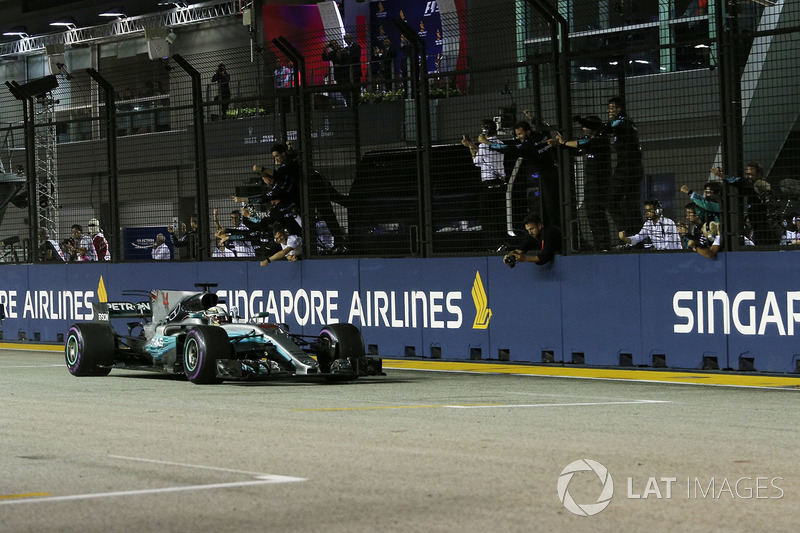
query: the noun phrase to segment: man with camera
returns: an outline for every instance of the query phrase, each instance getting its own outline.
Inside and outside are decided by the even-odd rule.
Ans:
[[[224,64],[219,64],[218,69],[212,77],[210,82],[218,84],[218,95],[213,99],[219,102],[220,106],[220,116],[223,120],[226,117],[231,97],[230,84],[231,77]]]
[[[504,256],[503,262],[511,268],[515,268],[517,262],[532,262],[538,265],[544,265],[550,263],[556,254],[560,252],[561,242],[561,234],[557,227],[545,227],[540,216],[536,214],[530,214],[523,220],[527,235],[519,246]]]
[[[97,255],[93,244],[89,235],[83,233],[83,227],[79,224],[72,224],[71,231],[72,238],[64,241],[62,245],[67,251],[71,261],[97,261]]]

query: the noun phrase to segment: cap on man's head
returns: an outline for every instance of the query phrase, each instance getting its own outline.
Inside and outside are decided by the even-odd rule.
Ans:
[[[94,218],[93,218],[88,221],[88,226],[90,227],[95,226],[99,227],[99,223],[98,219]]]

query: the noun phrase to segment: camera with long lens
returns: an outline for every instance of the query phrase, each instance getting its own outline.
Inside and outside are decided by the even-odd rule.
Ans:
[[[505,264],[511,268],[513,268],[516,266],[517,262],[516,256],[510,255],[506,255],[503,260]]]

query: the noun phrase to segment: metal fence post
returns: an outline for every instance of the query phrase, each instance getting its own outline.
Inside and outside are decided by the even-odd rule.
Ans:
[[[192,85],[192,103],[194,119],[194,130],[195,166],[198,209],[199,221],[209,221],[208,173],[205,140],[205,126],[202,102],[202,88],[200,74],[180,55],[176,54],[173,58],[180,67],[190,76]],[[199,231],[200,249],[200,259],[204,260],[210,258],[210,239],[208,231]]]
[[[301,192],[301,211],[303,218],[302,231],[304,254],[309,257],[312,250],[311,241],[311,227],[314,222],[310,209],[309,192],[309,176],[313,173],[312,142],[310,117],[308,97],[309,93],[305,90],[306,72],[306,62],[304,56],[282,35],[271,42],[292,61],[294,81],[294,88],[296,92],[295,102],[298,119],[298,129],[297,136],[301,146],[300,155],[302,163],[301,177],[302,181]],[[282,117],[283,125],[286,122]],[[285,130],[283,135],[288,136]]]
[[[569,24],[559,12],[548,2],[540,0],[528,0],[532,7],[542,15],[547,20],[550,27],[553,55],[555,104],[558,120],[558,127],[561,131],[568,130],[571,126],[572,118],[570,93]],[[570,249],[567,245],[572,240],[570,235],[572,226],[573,186],[573,171],[570,154],[563,150],[558,151],[560,210],[560,225],[566,231],[562,231],[562,253],[566,253]]]
[[[741,70],[737,54],[739,35],[738,14],[734,3],[723,0],[714,0],[716,4],[716,23],[718,28],[720,81],[720,116],[722,127],[722,160],[724,172],[728,175],[739,175],[743,168],[743,158],[742,154],[743,138],[741,99]],[[737,187],[725,187],[725,204],[723,226],[723,236],[726,249],[735,250],[739,248],[739,235],[742,224],[741,216],[743,211]]]
[[[396,18],[393,22],[410,43],[415,57],[410,63],[411,77],[411,88],[415,102],[417,135],[418,166],[419,221],[422,232],[422,257],[430,257],[433,253],[432,193],[430,166],[430,155],[431,137],[428,75],[421,66],[427,64],[427,60],[425,43],[414,30],[404,21]]]
[[[113,86],[94,69],[90,68],[86,71],[92,79],[100,86],[104,93],[105,109],[105,128],[107,141],[106,154],[108,169],[108,183],[111,233],[109,243],[111,250],[112,261],[117,261],[121,259],[123,250],[120,228],[118,178],[119,180],[117,145],[117,126],[115,92]]]
[[[30,230],[29,237],[31,243],[31,263],[39,262],[38,245],[38,201],[37,188],[35,128],[34,119],[35,115],[33,97],[26,92],[19,83],[12,81],[6,84],[13,96],[23,103],[24,136],[25,140],[27,189],[29,226]]]

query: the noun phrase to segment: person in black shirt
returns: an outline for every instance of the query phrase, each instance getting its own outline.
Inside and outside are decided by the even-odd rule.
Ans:
[[[752,234],[752,240],[759,245],[773,245],[778,244],[782,230],[779,225],[771,223],[769,215],[769,205],[771,186],[765,179],[765,171],[761,164],[755,161],[751,161],[746,164],[744,177],[732,176],[726,176],[720,167],[711,168],[711,173],[728,184],[738,189],[738,197],[739,209],[743,216],[745,223],[743,229],[744,234]]]
[[[219,102],[221,115],[222,119],[226,118],[227,113],[231,97],[230,84],[231,77],[224,64],[219,64],[218,69],[212,77],[210,82],[218,84],[218,94],[214,99]]]
[[[555,227],[560,225],[560,210],[559,177],[553,152],[551,148],[549,132],[539,131],[533,131],[529,122],[521,121],[513,125],[516,139],[508,143],[492,142],[483,134],[478,138],[479,142],[489,145],[490,149],[512,155],[514,159],[523,158],[523,164],[518,172],[518,178],[531,190],[538,190],[539,197],[529,196],[529,210],[533,212],[541,212],[541,217],[546,227]],[[541,198],[541,211],[538,207]]]
[[[199,234],[199,217],[194,213],[190,218],[190,222],[188,231],[185,223],[181,221],[179,227],[181,233],[177,236],[175,232],[178,228],[169,225],[167,229],[174,248],[185,248],[186,254],[181,253],[181,260],[198,261],[201,259]]]
[[[613,173],[608,194],[610,199],[609,206],[618,231],[624,231],[629,234],[633,234],[637,231],[641,224],[640,204],[639,200],[641,183],[644,178],[644,171],[641,148],[639,142],[638,129],[633,121],[627,116],[624,99],[618,97],[611,97],[608,102],[608,111],[609,121],[605,124],[601,133],[611,135],[616,158],[616,166]]]
[[[539,216],[535,214],[529,214],[524,220],[525,228],[528,234],[520,245],[505,256],[503,260],[509,267],[513,267],[518,262],[532,262],[538,265],[544,265],[550,263],[561,249],[561,234],[557,227],[546,227]]]
[[[575,117],[576,121],[580,123],[585,134],[582,138],[572,141],[565,141],[559,132],[554,142],[562,146],[578,150],[585,156],[584,175],[584,201],[586,206],[589,225],[593,236],[594,248],[598,250],[608,250],[611,244],[606,202],[609,184],[612,174],[612,163],[610,139],[600,133],[603,127],[602,121],[596,116],[590,116],[585,118]]]
[[[293,209],[297,210],[300,203],[300,168],[296,157],[292,154],[290,155],[287,145],[282,143],[277,143],[270,148],[275,165],[273,169],[258,165],[253,165],[253,170],[260,173],[262,179],[267,188],[263,194],[251,197],[244,197],[232,196],[233,201],[254,204],[260,204],[263,210],[287,212]]]

